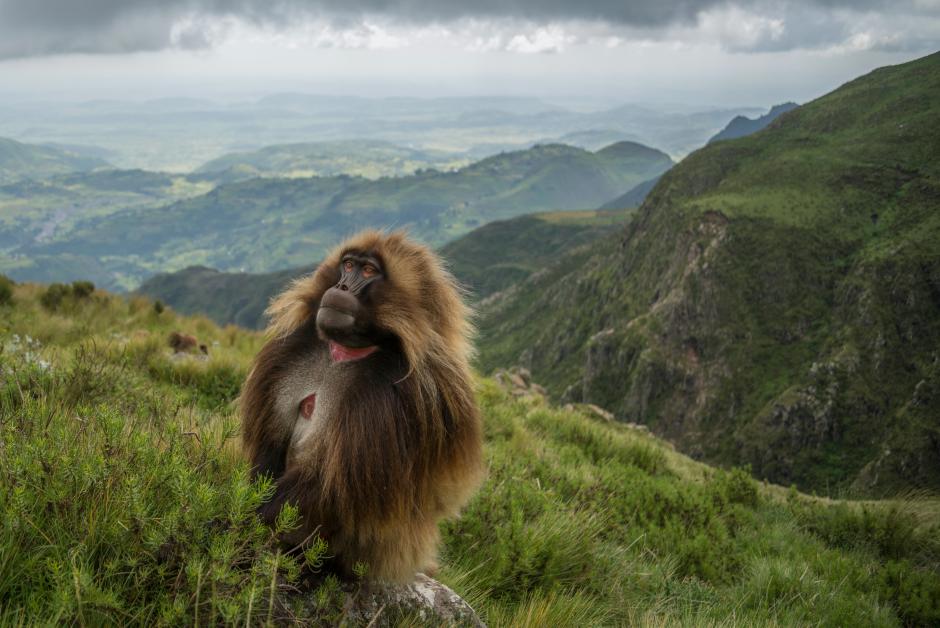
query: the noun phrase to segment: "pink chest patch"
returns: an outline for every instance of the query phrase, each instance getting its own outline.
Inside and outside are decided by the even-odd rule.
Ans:
[[[299,407],[299,410],[304,419],[310,419],[315,411],[316,403],[316,393],[309,395],[302,400]]]

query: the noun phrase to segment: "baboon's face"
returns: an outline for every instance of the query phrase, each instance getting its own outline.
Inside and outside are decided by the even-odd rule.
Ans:
[[[332,356],[335,361],[360,359],[374,352],[383,335],[375,325],[374,308],[386,281],[382,263],[376,254],[364,251],[348,250],[342,255],[337,270],[338,282],[324,293],[316,317],[316,323],[320,336],[329,342]]]

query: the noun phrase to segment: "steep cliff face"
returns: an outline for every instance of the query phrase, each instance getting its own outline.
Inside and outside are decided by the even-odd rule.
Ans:
[[[602,405],[624,420],[643,423],[697,457],[724,463],[750,464],[756,476],[824,491],[851,487],[870,493],[912,487],[940,488],[940,410],[937,375],[940,356],[940,150],[940,54],[903,65],[881,69],[787,115],[756,136],[711,145],[692,155],[664,176],[621,236],[599,240],[589,256],[566,258],[488,305],[483,320],[483,367],[519,363],[558,396]]]

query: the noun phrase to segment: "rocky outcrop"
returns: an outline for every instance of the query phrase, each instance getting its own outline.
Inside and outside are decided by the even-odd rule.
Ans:
[[[499,369],[492,374],[495,381],[512,395],[516,397],[529,396],[546,396],[547,393],[544,387],[532,381],[531,372],[525,367],[515,366],[508,369]]]
[[[343,615],[344,624],[356,626],[381,627],[400,625],[403,617],[413,618],[421,621],[422,625],[435,626],[454,626],[472,628],[486,628],[484,624],[471,607],[450,588],[423,574],[418,574],[414,582],[406,585],[398,585],[383,583],[368,583],[360,585],[347,593]]]

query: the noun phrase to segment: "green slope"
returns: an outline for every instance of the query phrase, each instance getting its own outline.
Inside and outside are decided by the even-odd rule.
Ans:
[[[157,311],[146,299],[121,299],[98,292],[83,298],[67,297],[52,313],[40,305],[44,287],[21,285],[12,290],[13,303],[0,306],[0,446],[0,624],[163,626],[194,625],[338,625],[343,598],[334,581],[311,583],[300,578],[299,559],[285,557],[253,513],[266,494],[265,486],[251,483],[237,448],[236,396],[262,335]],[[487,479],[459,519],[442,525],[441,569],[437,577],[467,599],[492,628],[647,625],[796,626],[925,626],[940,623],[940,504],[933,500],[877,503],[831,502],[755,482],[741,471],[719,471],[690,460],[642,430],[603,421],[579,409],[553,407],[538,397],[513,398],[490,380],[480,380],[479,399],[484,414]],[[173,329],[195,334],[210,347],[207,360],[173,358],[165,342]],[[381,625],[434,625],[386,607]],[[309,589],[305,605],[296,593]]]
[[[16,277],[47,281],[72,280],[85,277],[101,284],[105,279],[112,286],[127,287],[126,278],[111,268],[112,260],[101,260],[98,256],[69,253],[51,256],[35,256],[27,252],[33,247],[42,247],[66,240],[90,221],[123,212],[130,217],[143,210],[158,208],[172,201],[203,194],[213,188],[211,183],[191,181],[184,176],[133,170],[98,169],[93,172],[70,173],[53,176],[42,181],[26,179],[0,185],[0,270]]]
[[[262,329],[267,322],[263,314],[272,297],[283,291],[291,280],[312,271],[314,266],[289,269],[267,273],[228,273],[200,266],[194,266],[172,273],[161,273],[145,281],[135,292],[171,306],[177,311],[184,314],[203,314],[220,325],[233,324],[252,329]]]
[[[627,211],[572,211],[528,215],[487,224],[443,247],[441,252],[455,276],[470,292],[473,300],[480,300],[499,290],[507,288],[551,263],[564,251],[576,248],[622,226],[631,214]],[[220,324],[236,324],[248,328],[261,329],[266,323],[263,313],[270,299],[284,289],[290,280],[312,270],[312,266],[265,273],[224,272],[200,266],[194,266],[170,273],[161,273],[144,281],[135,292],[161,301],[183,314],[203,314]]]
[[[108,163],[101,159],[54,147],[26,144],[5,138],[0,138],[0,184],[23,179],[41,180],[59,174],[81,171],[90,171],[96,168],[108,167]]]
[[[763,131],[746,138],[715,143],[691,155],[664,176],[624,232],[598,243],[587,262],[564,260],[488,306],[482,316],[484,367],[521,363],[556,394],[600,404],[626,420],[645,423],[696,457],[727,464],[750,464],[756,476],[819,490],[891,491],[916,487],[940,491],[940,188],[940,53],[907,64],[880,69],[778,119]]]
[[[475,300],[485,299],[498,292],[509,288],[556,262],[563,254],[580,249],[607,233],[618,230],[632,216],[632,210],[608,211],[590,210],[588,211],[552,212],[529,215],[489,223],[442,247],[441,254],[447,261],[454,275],[469,289]]]
[[[413,235],[436,247],[487,222],[537,211],[592,208],[668,168],[672,162],[664,153],[626,142],[593,153],[564,145],[549,145],[498,155],[449,173],[426,169],[411,176],[373,180],[346,176],[293,179],[256,179],[217,187],[205,195],[151,210],[122,212],[88,220],[54,242],[29,242],[15,250],[22,263],[11,270],[15,278],[53,280],[41,269],[63,255],[99,259],[108,272],[92,279],[104,286],[127,285],[129,277],[139,279],[154,272],[202,265],[228,270],[262,272],[310,264],[344,236],[363,227],[408,227]]]

